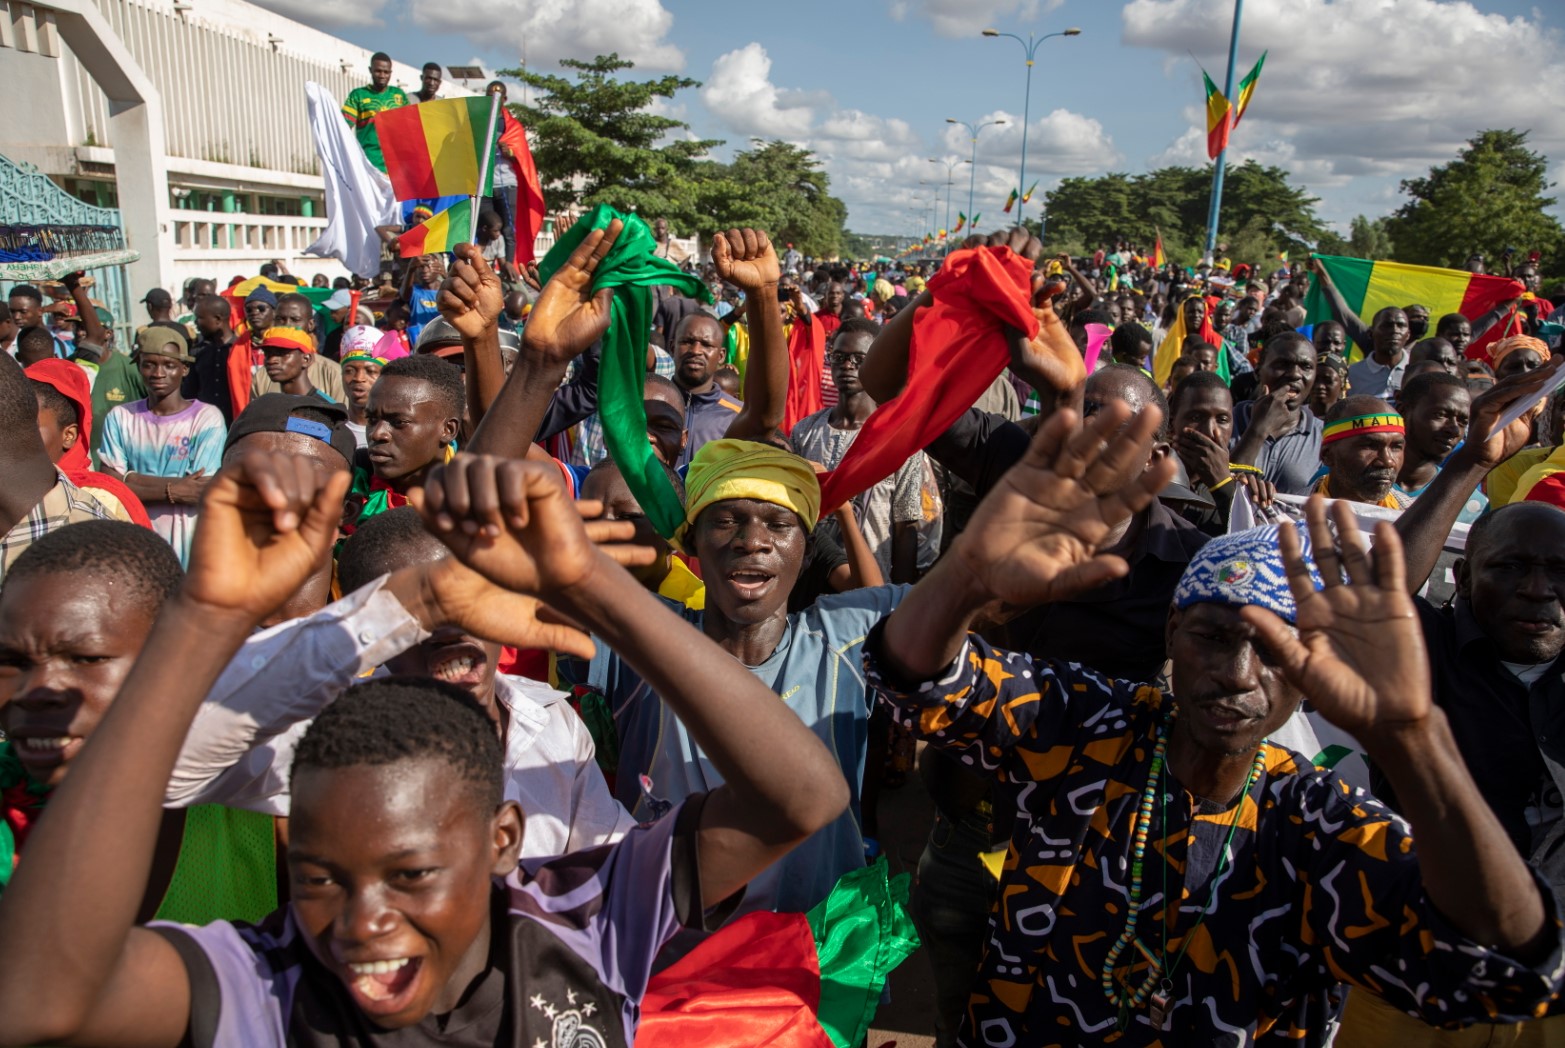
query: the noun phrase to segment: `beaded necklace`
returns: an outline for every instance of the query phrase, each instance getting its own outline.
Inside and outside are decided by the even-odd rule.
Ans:
[[[1149,1018],[1161,1030],[1171,1003],[1172,977],[1214,900],[1218,884],[1227,865],[1229,853],[1243,809],[1243,801],[1265,767],[1266,743],[1262,743],[1254,758],[1246,784],[1236,804],[1219,859],[1219,865],[1211,877],[1207,904],[1185,936],[1177,956],[1166,965],[1168,920],[1161,922],[1163,946],[1160,955],[1154,955],[1135,935],[1139,913],[1146,844],[1150,831],[1152,807],[1156,798],[1166,804],[1164,781],[1167,741],[1175,714],[1172,710],[1159,724],[1147,783],[1134,818],[1131,878],[1126,927],[1106,956],[1099,981],[1111,1004],[1118,1008],[1118,1029],[1128,1029],[1131,1010],[1138,1010],[1151,999]],[[1116,963],[1125,948],[1133,942],[1150,962],[1147,977],[1134,991],[1127,983],[1121,993],[1114,974]],[[1164,907],[1170,905],[1167,887],[1167,858],[1163,861]]]

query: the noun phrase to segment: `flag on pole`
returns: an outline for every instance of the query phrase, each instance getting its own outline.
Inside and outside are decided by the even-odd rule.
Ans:
[[[1157,233],[1154,250],[1152,257],[1152,263],[1154,268],[1161,269],[1167,262],[1159,230]]]
[[[1018,190],[1012,189],[1003,208],[1003,212],[1009,214],[1019,198]]]
[[[1432,317],[1458,312],[1472,321],[1523,292],[1522,283],[1512,278],[1495,275],[1476,275],[1464,271],[1380,261],[1316,255],[1348,307],[1367,323],[1385,306],[1401,307],[1413,302],[1427,306]],[[1328,296],[1318,279],[1314,280],[1304,302],[1307,325],[1334,319]],[[1515,313],[1470,342],[1465,352],[1469,358],[1487,360],[1492,343],[1510,332]],[[1361,359],[1372,347],[1350,347],[1350,362]]]
[[[478,183],[493,147],[486,137],[492,103],[488,95],[440,100],[384,111],[374,118],[389,177],[397,199],[404,200],[454,195],[487,196],[492,192],[489,178],[482,187]]]
[[[399,256],[405,258],[451,251],[457,243],[465,242],[469,236],[472,220],[472,198],[463,196],[450,206],[398,236]]]
[[[1237,99],[1235,99],[1232,126],[1236,129],[1249,104],[1268,52],[1264,52],[1253,67],[1240,82]]]
[[[965,214],[959,211],[958,216],[958,221],[951,232],[954,234],[960,233],[966,224],[967,220]]]
[[[1036,180],[1032,186],[1023,193],[1020,199],[1023,204],[1030,202],[1030,199],[1037,187],[1038,183]]]
[[[380,240],[376,226],[398,223],[398,210],[390,182],[384,173],[375,168],[359,145],[353,131],[339,116],[340,106],[325,87],[315,82],[306,82],[305,89],[310,123],[325,185],[327,224],[320,237],[303,252],[311,256],[337,258],[352,272],[367,279],[376,275],[380,265]]]
[[[540,181],[524,128],[508,109],[502,109],[503,126],[498,141],[503,150],[509,151],[510,156],[501,155],[501,161],[509,163],[516,177],[517,189],[515,212],[515,261],[519,266],[536,261],[535,241],[544,228],[545,204]]]
[[[1203,69],[1203,76],[1206,92],[1206,109],[1208,153],[1210,159],[1214,159],[1226,148],[1231,127],[1230,123],[1231,107],[1229,100],[1219,90]]]
[[[975,231],[978,227],[981,215],[975,213],[970,224]]]

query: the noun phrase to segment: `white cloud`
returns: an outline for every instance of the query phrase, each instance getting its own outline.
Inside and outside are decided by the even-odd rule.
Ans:
[[[1452,158],[1468,138],[1490,126],[1530,129],[1532,148],[1554,158],[1565,157],[1565,112],[1539,84],[1540,70],[1550,68],[1562,42],[1559,31],[1541,29],[1538,21],[1484,13],[1465,0],[1268,0],[1245,8],[1239,73],[1246,71],[1264,49],[1270,52],[1250,110],[1233,137],[1230,154],[1279,165],[1316,191],[1345,186],[1359,179],[1410,178]],[[1184,55],[1188,48],[1219,80],[1224,69],[1232,6],[1227,0],[1131,0],[1122,12],[1122,42],[1165,53],[1164,71],[1184,80],[1190,93],[1187,130],[1148,163],[1205,163],[1200,77]],[[1321,207],[1330,219],[1331,200],[1348,194],[1329,194]]]
[[[772,78],[773,64],[762,44],[752,43],[718,57],[700,95],[707,108],[734,134],[744,137],[781,138],[814,151],[831,178],[832,192],[849,205],[851,229],[894,232],[917,223],[912,215],[921,211],[927,217],[938,183],[942,202],[935,212],[935,222],[944,222],[945,169],[930,163],[932,152],[946,152],[945,161],[967,160],[971,144],[964,131],[951,125],[936,143],[927,142],[907,121],[840,106],[825,92],[798,92],[777,85]],[[1099,121],[1060,108],[1032,121],[1028,143],[1028,182],[1040,181],[1040,196],[1061,176],[1105,171],[1123,159]],[[1006,119],[1008,126],[985,129],[980,138],[979,164],[974,178],[977,207],[982,211],[990,198],[1001,202],[1016,178],[1020,158],[1021,118],[998,110],[982,119]],[[969,170],[961,164],[949,176],[954,181],[952,215],[967,208]],[[998,201],[990,210],[999,217]]]
[[[741,48],[722,55],[714,61],[711,75],[699,92],[707,107],[731,129],[743,135],[798,140],[808,135],[815,115],[811,107],[793,99],[791,104],[784,102],[785,95],[770,81],[771,59],[761,44],[752,42]]]
[[[255,0],[259,6],[312,27],[326,31],[344,28],[381,26],[384,22],[381,13],[386,5],[386,0],[369,0],[361,3],[354,0]]]
[[[489,51],[525,52],[532,67],[545,67],[562,58],[589,59],[611,51],[647,70],[681,70],[685,66],[684,52],[665,39],[673,25],[673,14],[658,0],[530,0],[525,4],[501,4],[493,0],[410,0],[412,24],[427,31],[464,33],[472,43]],[[273,3],[302,3],[306,0],[269,0]],[[343,0],[325,0],[334,4]]]
[[[976,37],[985,27],[1008,28],[1003,23],[1013,24],[1034,22],[1042,15],[1053,11],[1062,6],[1064,0],[893,0],[889,9],[892,19],[900,21],[913,14],[929,19],[938,34],[950,38]]]

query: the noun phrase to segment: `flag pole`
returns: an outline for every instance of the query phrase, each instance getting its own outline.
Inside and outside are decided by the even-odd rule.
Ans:
[[[1225,134],[1224,147],[1216,159],[1209,205],[1207,240],[1205,256],[1215,261],[1215,254],[1227,151],[1227,138]],[[1225,117],[1231,129],[1233,116],[1233,93],[1243,0],[1235,0],[1227,70],[1223,96],[1229,100],[1229,108]]]
[[[470,229],[468,243],[475,243],[480,210],[478,200],[488,180],[495,150],[494,141],[496,124],[500,109],[500,97],[498,93],[490,93],[491,104],[485,139],[486,147],[481,159],[478,181],[471,203]],[[1232,59],[1230,65],[1230,80],[1232,76]]]

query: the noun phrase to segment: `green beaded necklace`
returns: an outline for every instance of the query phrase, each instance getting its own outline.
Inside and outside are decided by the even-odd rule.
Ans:
[[[1159,725],[1147,783],[1134,819],[1131,879],[1126,927],[1104,959],[1100,982],[1110,1002],[1118,1008],[1118,1030],[1128,1029],[1131,1010],[1138,1010],[1151,998],[1150,1020],[1161,1030],[1170,1005],[1173,988],[1172,977],[1215,898],[1216,889],[1227,864],[1230,850],[1242,812],[1244,799],[1265,768],[1266,745],[1264,740],[1253,759],[1246,785],[1237,802],[1220,855],[1219,865],[1211,877],[1207,905],[1189,930],[1173,962],[1166,965],[1168,921],[1161,922],[1162,952],[1156,956],[1136,939],[1135,932],[1139,914],[1145,850],[1155,798],[1166,817],[1165,767],[1168,736],[1176,713],[1172,709]],[[1146,978],[1134,991],[1126,981],[1122,993],[1114,973],[1119,956],[1132,941],[1151,963]],[[1168,865],[1166,856],[1163,863],[1164,906],[1170,905],[1167,884]]]

